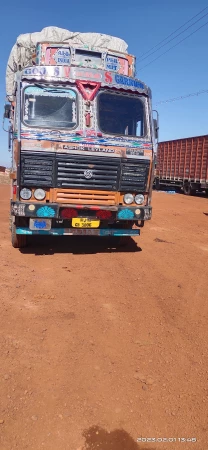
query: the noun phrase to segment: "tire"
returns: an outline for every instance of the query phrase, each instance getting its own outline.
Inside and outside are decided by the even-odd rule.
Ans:
[[[196,195],[196,189],[194,189],[192,188],[190,183],[185,183],[183,187],[183,191],[185,195],[189,195],[193,196]]]
[[[12,246],[15,248],[23,248],[27,246],[27,236],[25,235],[20,235],[16,234],[16,226],[13,222],[11,228],[11,236]]]
[[[189,183],[185,183],[183,187],[183,191],[185,195],[191,195],[191,190],[192,192],[191,188],[191,185]]]
[[[155,186],[156,190],[158,190],[159,192],[160,188],[160,180],[157,178],[155,181]]]

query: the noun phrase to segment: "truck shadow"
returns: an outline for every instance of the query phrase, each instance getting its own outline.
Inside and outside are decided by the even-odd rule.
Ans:
[[[94,237],[70,236],[65,237],[39,236],[28,237],[28,247],[20,249],[21,254],[51,255],[61,253],[69,253],[77,255],[86,254],[109,253],[132,253],[141,252],[142,250],[137,244],[131,237],[127,238],[124,244],[115,243],[113,239],[105,238]]]
[[[147,447],[139,444],[134,440],[132,438],[125,430],[121,429],[117,429],[111,432],[109,432],[104,429],[97,426],[94,426],[84,431],[83,436],[85,440],[84,448],[83,446],[78,450],[93,450],[97,449],[104,450],[157,450],[152,447]]]

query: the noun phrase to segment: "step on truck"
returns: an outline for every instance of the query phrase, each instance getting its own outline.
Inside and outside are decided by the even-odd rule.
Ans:
[[[151,201],[154,170],[154,158],[158,127],[157,118],[153,119],[151,91],[144,82],[136,78],[135,57],[127,53],[127,44],[121,39],[96,33],[75,33],[55,27],[48,27],[37,33],[20,35],[10,54],[6,75],[7,102],[5,106],[4,118],[9,120],[8,124],[9,146],[12,152],[12,164],[11,227],[12,245],[18,248],[26,246],[29,235],[45,235],[135,236],[139,235],[144,222],[151,219],[152,210]]]

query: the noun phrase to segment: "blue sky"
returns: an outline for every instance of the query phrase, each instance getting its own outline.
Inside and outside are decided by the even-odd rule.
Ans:
[[[1,52],[0,75],[0,110],[3,115],[3,108],[5,96],[5,73],[7,61],[10,52],[19,34],[38,31],[47,26],[56,26],[68,29],[72,31],[91,32],[100,32],[117,36],[123,38],[129,44],[129,52],[137,56],[137,69],[142,67],[178,41],[200,26],[208,20],[208,16],[167,46],[144,61],[139,62],[139,57],[208,5],[204,0],[195,1],[191,0],[176,0],[172,2],[163,0],[152,0],[144,2],[139,0],[122,0],[118,1],[106,0],[102,3],[94,0],[68,0],[44,2],[39,0],[31,1],[22,0],[19,2],[12,0],[8,2],[2,2],[0,20]],[[153,105],[160,101],[180,96],[208,88],[208,60],[207,56],[208,40],[208,25],[189,38],[156,61],[137,73],[138,77],[151,87],[153,95]],[[203,94],[199,96],[157,106],[160,116],[160,140],[165,140],[204,134],[208,134],[208,94]],[[1,143],[0,148],[0,164],[10,165],[10,155],[7,150],[7,134],[1,129],[0,134]],[[208,9],[203,13],[208,13]]]

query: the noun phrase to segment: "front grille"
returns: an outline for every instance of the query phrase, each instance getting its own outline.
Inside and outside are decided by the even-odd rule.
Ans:
[[[148,176],[149,170],[149,161],[143,160],[125,160],[121,165],[120,191],[143,192],[146,190]]]
[[[120,160],[117,158],[84,156],[70,155],[59,155],[57,157],[57,186],[64,188],[73,188],[78,187],[82,189],[115,190],[116,192],[118,185],[118,181],[120,170]]]
[[[41,154],[39,157],[39,154],[27,154],[30,152],[24,153],[22,151],[21,158],[21,186],[41,186],[52,187],[54,184],[54,154]]]
[[[97,204],[111,206],[116,204],[116,201],[117,193],[109,193],[101,191],[100,191],[96,193],[86,190],[80,191],[71,190],[69,191],[68,192],[66,188],[63,192],[63,190],[57,190],[56,193],[55,201],[62,203],[78,204],[89,205]]]
[[[85,200],[82,194],[86,195],[86,204],[98,200],[97,194],[100,196],[99,200],[109,204],[114,204],[115,198],[105,196],[100,192],[90,197],[86,192],[92,190],[97,191],[146,192],[150,163],[148,160],[107,157],[85,156],[47,152],[39,152],[21,151],[21,187],[37,186],[42,187],[51,187],[58,188],[60,193],[58,201],[66,195],[68,201],[68,194],[64,193],[64,189],[75,189],[74,198],[79,202]]]

